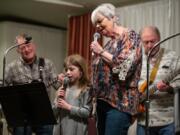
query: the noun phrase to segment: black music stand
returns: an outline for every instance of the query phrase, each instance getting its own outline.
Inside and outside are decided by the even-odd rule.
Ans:
[[[54,116],[53,112],[48,95],[44,83],[40,82],[36,82],[38,83],[32,83],[20,85],[1,87],[0,88],[0,104],[1,102],[3,112],[7,121],[8,126],[11,127],[16,127],[20,126],[25,127],[24,130],[28,126],[36,126],[45,125],[56,124],[56,120]]]

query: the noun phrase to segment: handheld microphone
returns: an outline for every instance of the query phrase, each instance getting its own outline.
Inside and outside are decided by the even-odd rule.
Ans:
[[[97,41],[100,37],[100,35],[97,31],[96,33],[94,33],[93,37],[93,41],[97,42]]]
[[[65,76],[63,82],[63,90],[66,91],[67,86],[68,86],[70,81],[69,78],[70,77]],[[59,96],[59,98],[65,98],[63,96]]]
[[[64,90],[66,90],[67,86],[68,86],[70,81],[69,77],[65,76],[64,78],[63,85]]]
[[[93,36],[93,42],[97,42],[100,37],[100,34],[97,32],[95,32]],[[92,53],[92,57],[94,55],[93,51]]]

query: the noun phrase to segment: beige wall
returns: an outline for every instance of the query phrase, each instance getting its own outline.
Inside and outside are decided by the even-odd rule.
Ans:
[[[42,27],[33,25],[25,24],[10,22],[1,22],[0,25],[0,63],[2,63],[4,53],[7,48],[14,45],[14,40],[16,35],[20,33],[26,33],[30,34],[33,38],[33,40],[37,45],[37,53],[39,56],[46,57],[52,60],[54,63],[59,73],[62,69],[62,63],[66,54],[66,31],[62,30],[45,27]],[[17,57],[16,48],[8,53],[7,59],[7,63],[11,61],[15,58]],[[0,78],[2,78],[2,64],[0,64]]]
[[[5,50],[10,47],[14,45],[14,40],[16,35],[20,33],[25,33],[30,34],[33,38],[33,40],[36,44],[38,57],[39,56],[48,58],[53,61],[57,69],[58,74],[59,73],[61,72],[63,67],[63,63],[66,53],[66,31],[62,30],[45,27],[42,27],[33,25],[25,24],[10,22],[1,22],[0,25],[0,73],[0,79],[2,79],[3,73],[3,58]],[[6,65],[11,61],[14,59],[16,59],[18,56],[16,52],[16,51],[15,47],[13,50],[9,52],[6,58]],[[53,100],[54,94],[54,89],[51,93],[51,101]]]

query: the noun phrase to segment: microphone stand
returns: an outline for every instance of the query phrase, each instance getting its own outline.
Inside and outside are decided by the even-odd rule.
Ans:
[[[65,92],[69,84],[69,80],[70,81],[68,77],[66,75],[63,81],[63,88]],[[60,132],[59,130],[60,135],[63,135],[62,130],[62,111],[61,113],[62,109],[63,108],[60,108],[59,115],[60,127],[59,126],[60,130]],[[65,98],[63,97],[58,97],[61,98]]]
[[[3,81],[2,86],[5,86],[5,75],[6,61],[6,57],[9,51],[23,44],[26,44],[28,42],[26,41],[23,43],[12,46],[5,50],[5,52],[3,58]]]
[[[147,86],[146,99],[145,103],[146,113],[146,124],[145,122],[146,128],[146,135],[149,135],[149,103],[150,105],[149,96],[149,68],[150,64],[149,66],[150,57],[154,49],[158,47],[159,45],[160,47],[160,44],[170,39],[180,35],[180,33],[176,33],[176,34],[170,36],[161,41],[157,42],[154,46],[150,51],[148,54],[147,59],[147,79],[146,77],[147,81]]]

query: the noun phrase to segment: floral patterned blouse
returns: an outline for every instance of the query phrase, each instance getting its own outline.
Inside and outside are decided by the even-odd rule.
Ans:
[[[93,58],[92,67],[92,78],[93,88],[95,96],[99,99],[101,99],[107,102],[114,107],[123,112],[125,112],[129,113],[133,115],[137,113],[137,112],[139,101],[138,81],[139,81],[142,62],[142,49],[140,43],[140,39],[139,35],[132,30],[128,30],[122,34],[124,35],[122,36],[117,39],[110,39],[104,47],[104,50],[112,54],[113,56],[112,62],[110,65],[99,56],[97,56]]]

